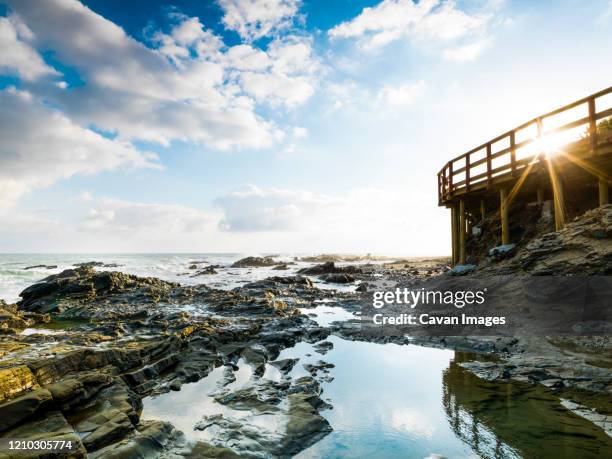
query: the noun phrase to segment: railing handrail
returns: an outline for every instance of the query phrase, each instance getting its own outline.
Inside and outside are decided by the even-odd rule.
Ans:
[[[612,108],[596,112],[596,99],[612,93],[612,86],[605,89],[533,118],[510,130],[448,161],[438,173],[438,186],[439,204],[452,197],[454,191],[463,190],[469,191],[472,184],[480,183],[485,176],[488,184],[491,183],[493,175],[508,169],[515,173],[522,160],[515,160],[516,151],[536,141],[543,136],[568,130],[588,123],[588,131],[591,138],[591,150],[594,155],[597,147],[596,130],[596,121],[612,115]],[[559,126],[544,130],[543,125],[544,120],[577,107],[584,104],[588,104],[588,116],[571,121]],[[533,125],[537,126],[537,136],[516,143],[516,133]],[[492,167],[492,160],[500,157],[510,153],[510,162],[495,168]],[[492,153],[492,145],[506,138],[510,139],[510,146]],[[471,176],[471,169],[486,163],[486,172]],[[486,156],[475,161],[469,161],[472,154],[482,151],[486,148]],[[454,175],[465,173],[466,177],[463,181],[455,182]],[[455,169],[454,162],[465,160],[465,165]]]

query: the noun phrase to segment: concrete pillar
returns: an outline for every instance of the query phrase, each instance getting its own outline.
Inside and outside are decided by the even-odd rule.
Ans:
[[[599,205],[602,206],[609,203],[609,189],[608,184],[606,180],[600,177],[599,182]]]
[[[500,212],[501,218],[502,240],[502,244],[509,244],[510,242],[509,232],[508,211],[508,194],[506,189],[502,188],[500,191]]]
[[[465,264],[466,258],[466,250],[465,246],[466,234],[466,217],[465,204],[464,200],[460,200],[459,205],[459,264]]]

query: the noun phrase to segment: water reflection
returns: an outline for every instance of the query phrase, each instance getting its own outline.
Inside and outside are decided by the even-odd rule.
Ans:
[[[492,383],[482,380],[460,366],[461,362],[474,359],[474,355],[458,352],[443,375],[443,404],[451,427],[456,436],[468,444],[478,456],[485,458],[593,458],[612,457],[612,440],[600,428],[567,410],[561,405],[559,399],[543,387],[514,382],[504,383]]]

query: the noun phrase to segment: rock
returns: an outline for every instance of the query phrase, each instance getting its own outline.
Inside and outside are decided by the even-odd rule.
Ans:
[[[28,266],[22,269],[26,270],[37,269],[41,268],[46,269],[55,269],[59,266],[55,265],[41,265],[43,264],[39,265]]]
[[[52,399],[51,393],[45,389],[38,389],[14,399],[0,405],[0,431],[5,431],[27,418],[33,415],[45,410],[51,405]]]
[[[5,368],[0,368],[0,401],[12,398],[31,389],[39,388],[39,386],[34,375],[29,367],[25,365],[16,365]]]
[[[361,269],[353,266],[339,267],[335,266],[334,261],[330,261],[324,263],[307,268],[305,268],[298,270],[299,274],[317,275],[330,274],[354,274],[361,273]]]
[[[348,274],[336,273],[331,274],[326,274],[319,277],[324,281],[330,283],[336,283],[340,284],[351,283],[355,282],[355,278],[352,275]]]
[[[213,266],[210,266],[199,270],[190,277],[195,277],[203,275],[210,275],[217,274],[217,272]]]
[[[153,301],[158,301],[169,293],[172,288],[178,287],[178,284],[167,282],[154,278],[143,278],[118,272],[96,272],[90,267],[81,267],[76,269],[66,270],[59,274],[50,276],[24,290],[20,295],[22,299],[18,304],[19,308],[26,311],[49,312],[57,312],[73,307],[78,303],[89,302],[101,296],[119,295],[126,293],[141,295]]]
[[[239,455],[229,448],[214,446],[206,442],[198,441],[188,455],[183,456],[188,459],[199,459],[203,458],[212,459],[237,459],[244,458],[244,455]]]
[[[274,270],[287,270],[289,269],[287,265],[288,264],[281,264],[271,268]]]
[[[107,263],[95,261],[80,263],[79,263],[72,265],[78,268],[93,268],[97,267],[112,268],[116,268],[122,266],[122,265],[115,263]]]
[[[322,354],[326,354],[329,350],[333,349],[333,343],[329,341],[322,341],[322,342],[315,344],[313,347],[317,353]]]
[[[273,266],[279,264],[271,257],[254,257],[250,256],[239,260],[232,264],[231,267],[234,268],[257,267],[262,267]]]
[[[287,358],[289,359],[284,359],[270,362],[270,366],[271,365],[279,369],[282,373],[286,373],[290,372],[295,365],[299,360],[299,358]]]
[[[468,274],[472,272],[476,269],[476,266],[471,264],[466,264],[462,265],[457,265],[447,272],[449,276],[462,276]]]
[[[68,457],[75,458],[83,458],[87,457],[87,453],[81,442],[79,437],[60,411],[52,410],[45,413],[45,416],[40,418],[35,416],[2,433],[2,437],[7,438],[19,439],[28,441],[43,440],[47,441],[56,440],[61,440],[72,443],[72,448]],[[50,458],[56,456],[46,456]]]
[[[493,248],[489,250],[489,257],[495,260],[499,260],[510,257],[512,255],[516,252],[516,244],[505,244]]]
[[[357,293],[358,292],[364,293],[368,291],[368,284],[364,282],[361,282],[356,289]]]
[[[144,458],[159,457],[160,453],[172,442],[175,431],[171,423],[160,421],[147,421],[142,423],[139,427],[128,434],[125,439],[115,444],[110,445],[89,454],[88,457],[92,459],[113,459],[136,458]]]
[[[332,431],[332,427],[326,419],[318,413],[316,408],[312,404],[312,396],[308,394],[301,394],[292,394],[288,396],[289,406],[288,414],[290,419],[287,424],[285,436],[281,443],[281,451],[285,454],[291,455],[295,454],[320,440]]]

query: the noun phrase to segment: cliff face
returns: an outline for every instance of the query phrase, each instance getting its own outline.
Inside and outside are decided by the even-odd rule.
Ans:
[[[588,211],[567,224],[562,230],[555,232],[546,231],[546,226],[536,222],[526,231],[534,231],[534,237],[519,242],[514,250],[510,250],[505,259],[495,261],[490,257],[481,257],[480,266],[482,272],[493,274],[562,275],[612,275],[612,203],[604,206]]]

